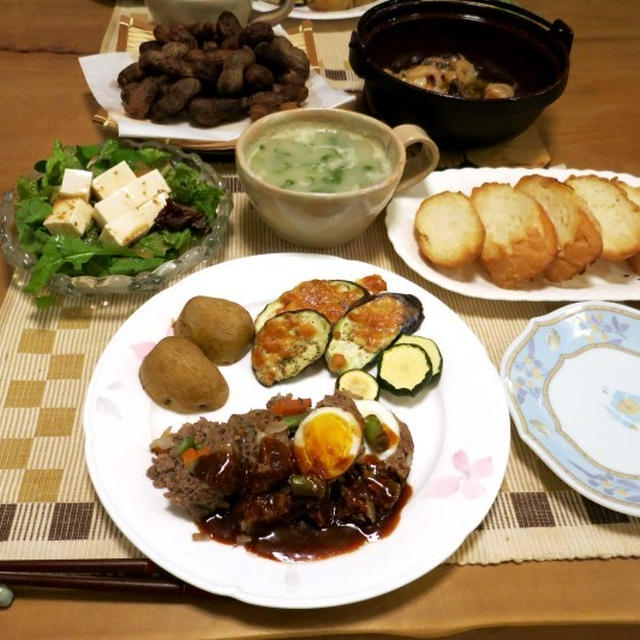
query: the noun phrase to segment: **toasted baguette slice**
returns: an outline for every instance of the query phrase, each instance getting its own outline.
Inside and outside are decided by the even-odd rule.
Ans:
[[[545,210],[555,228],[558,242],[558,253],[543,273],[550,282],[561,282],[572,278],[581,273],[600,256],[602,249],[602,240],[598,223],[590,214],[585,203],[572,188],[553,178],[537,175],[528,175],[520,179],[515,188],[526,193],[535,199]]]
[[[543,272],[553,260],[557,252],[557,237],[554,227],[546,213],[538,202],[523,192],[506,184],[486,183],[473,189],[471,195],[471,200],[485,228],[486,235],[480,258],[491,278],[498,286],[510,288]]]
[[[415,234],[421,254],[434,264],[446,267],[459,267],[479,257],[484,243],[485,232],[482,223],[469,198],[458,192],[445,191],[425,199],[417,210],[414,220]]]
[[[630,200],[640,208],[640,187],[632,186],[616,178],[611,181],[622,189]],[[640,275],[640,251],[629,258],[627,262],[632,270],[637,274]]]
[[[616,261],[625,260],[640,251],[640,208],[629,199],[621,187],[606,179],[595,175],[586,175],[582,176],[572,176],[564,182],[570,186],[583,198],[592,214],[599,222],[603,242],[602,257],[609,260]]]
[[[640,187],[636,186],[632,186],[622,181],[617,178],[613,178],[611,182],[622,189],[630,200],[635,204],[640,207]]]

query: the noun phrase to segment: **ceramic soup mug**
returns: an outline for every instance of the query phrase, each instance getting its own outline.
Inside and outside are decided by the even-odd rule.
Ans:
[[[418,126],[404,124],[392,128],[377,119],[357,112],[339,109],[315,109],[302,108],[278,112],[264,117],[250,124],[238,139],[236,147],[236,164],[240,181],[259,215],[280,237],[296,245],[315,248],[327,248],[350,241],[368,227],[385,207],[395,193],[420,181],[436,168],[439,160],[439,149],[425,131]]]
[[[232,12],[243,26],[251,22],[266,22],[272,25],[279,23],[288,15],[295,4],[295,0],[286,0],[280,5],[272,10],[264,12],[255,11],[252,6],[252,0],[145,0],[145,4],[155,24],[190,24],[200,22],[216,22],[221,12],[226,11]]]

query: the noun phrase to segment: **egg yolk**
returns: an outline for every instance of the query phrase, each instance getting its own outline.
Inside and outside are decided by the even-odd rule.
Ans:
[[[312,472],[324,479],[334,478],[345,472],[353,462],[358,451],[361,435],[359,426],[357,422],[348,420],[336,413],[330,412],[323,412],[312,416],[300,427],[303,431],[302,435],[294,445],[294,450],[300,470],[304,473]]]

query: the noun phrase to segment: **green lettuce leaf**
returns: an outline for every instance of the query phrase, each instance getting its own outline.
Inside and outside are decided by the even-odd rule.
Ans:
[[[132,249],[125,247],[105,247],[94,244],[90,244],[78,237],[58,235],[50,235],[47,241],[42,248],[40,257],[30,271],[30,278],[24,290],[30,293],[37,294],[44,289],[55,273],[62,272],[79,274],[83,272],[83,266],[96,256],[114,256],[139,257],[138,253]]]
[[[169,254],[177,256],[187,249],[193,244],[195,239],[191,230],[187,228],[180,231],[159,230],[150,233],[138,240],[132,247],[137,250],[148,254],[155,257],[167,257]]]
[[[16,193],[19,200],[26,200],[32,198],[47,199],[42,195],[38,177],[32,179],[24,177],[19,177],[16,186]]]
[[[75,154],[76,147],[63,146],[59,141],[55,141],[53,151],[50,157],[46,160],[45,176],[47,185],[52,186],[61,185],[64,170],[68,168],[73,169],[83,169],[85,168]]]
[[[184,163],[179,163],[165,172],[164,176],[172,191],[171,196],[175,201],[203,211],[210,225],[215,220],[216,210],[221,193],[219,188],[203,181],[196,170]]]
[[[114,166],[122,161],[126,161],[133,171],[144,168],[157,168],[163,166],[170,157],[169,153],[160,149],[152,148],[134,149],[120,144],[117,140],[109,139],[102,146],[99,152],[96,160],[93,166],[97,172],[102,172]]]
[[[15,210],[14,218],[18,236],[18,242],[21,248],[25,251],[36,254],[40,253],[50,234],[42,225],[45,218],[51,213],[52,207],[49,203],[44,201],[37,197],[31,197],[20,202]]]
[[[112,275],[117,274],[130,275],[152,270],[156,268],[165,262],[165,258],[160,257],[154,258],[118,258],[113,260],[109,268],[109,273]]]

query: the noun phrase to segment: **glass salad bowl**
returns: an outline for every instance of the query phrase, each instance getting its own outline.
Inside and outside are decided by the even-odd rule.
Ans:
[[[56,141],[51,157],[35,164],[35,171],[18,179],[16,189],[3,194],[0,210],[0,246],[9,264],[26,272],[26,291],[39,297],[51,293],[68,295],[119,294],[153,291],[162,288],[170,279],[208,259],[218,250],[224,239],[233,206],[232,196],[217,172],[194,153],[187,153],[176,147],[151,141],[139,142],[123,139],[82,147],[64,147]],[[98,259],[86,259],[90,252],[84,243],[73,246],[64,239],[56,246],[43,226],[32,221],[43,217],[38,211],[38,198],[48,208],[46,194],[51,193],[49,201],[53,200],[64,168],[105,170],[123,159],[159,169],[171,186],[170,197],[184,206],[208,211],[205,228],[197,231],[181,230],[174,232],[165,230],[165,235],[152,238],[153,228],[117,257],[100,255]],[[94,236],[87,246],[96,247],[98,242]],[[30,198],[29,210],[21,209]],[[133,269],[127,269],[128,265],[136,263]]]

